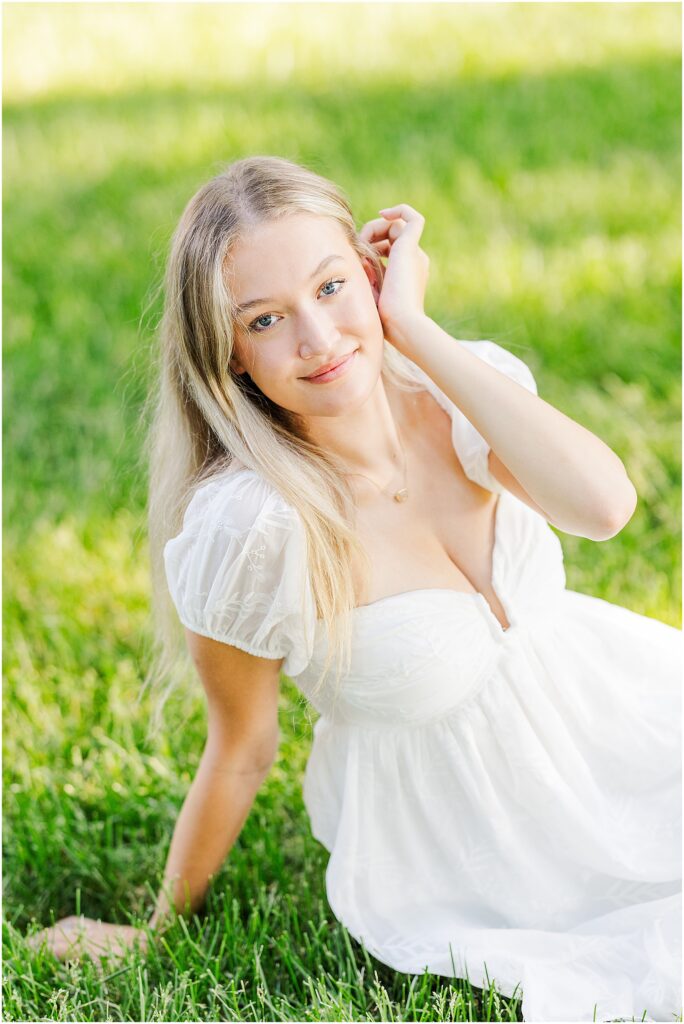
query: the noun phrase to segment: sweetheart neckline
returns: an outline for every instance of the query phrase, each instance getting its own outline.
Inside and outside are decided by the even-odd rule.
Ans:
[[[383,604],[420,594],[433,593],[443,593],[471,599],[479,600],[496,624],[501,634],[507,634],[513,626],[505,604],[501,599],[494,586],[500,543],[500,509],[502,505],[502,500],[507,491],[499,492],[494,511],[494,535],[492,547],[490,588],[503,608],[509,623],[509,627],[503,627],[483,593],[477,590],[469,591],[459,590],[454,588],[436,587],[417,588],[393,593],[354,608],[352,613],[357,614]],[[465,573],[460,570],[466,579]]]

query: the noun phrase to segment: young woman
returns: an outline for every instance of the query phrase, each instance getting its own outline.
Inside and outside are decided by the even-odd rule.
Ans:
[[[303,787],[314,836],[330,850],[326,881],[331,910],[372,954],[399,971],[465,977],[481,987],[493,978],[506,996],[521,986],[525,1020],[609,1020],[622,1016],[667,1020],[680,1013],[680,629],[567,588],[558,530],[599,541],[614,537],[630,519],[638,497],[621,461],[599,438],[540,398],[527,364],[496,343],[455,341],[423,312],[429,260],[419,246],[425,219],[407,203],[390,207],[357,232],[349,205],[336,186],[301,166],[270,156],[234,162],[192,197],[175,232],[167,271],[159,388],[153,435],[149,519],[160,646],[157,675],[167,673],[185,641],[207,695],[208,735],[201,763],[178,820],[151,929],[165,927],[175,911],[195,910],[237,836],[278,748],[277,704],[280,672],[290,676],[319,712]],[[48,931],[54,952],[65,956],[80,928],[89,952],[142,938],[144,932],[71,917]]]

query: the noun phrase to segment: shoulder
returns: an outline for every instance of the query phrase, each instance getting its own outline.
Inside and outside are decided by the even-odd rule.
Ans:
[[[217,475],[198,486],[187,507],[180,533],[164,545],[164,564],[169,591],[181,622],[194,632],[238,647],[249,653],[268,658],[286,658],[283,668],[287,675],[296,675],[308,659],[315,616],[308,585],[306,536],[299,514],[274,487],[252,470],[242,469]]]
[[[299,576],[298,568],[306,563],[306,540],[304,528],[298,513],[273,486],[252,470],[242,469],[219,474],[198,486],[186,509],[181,531],[165,543],[163,555],[168,585],[176,605],[187,603],[188,592],[218,599],[231,593],[234,597],[275,592],[284,576],[293,580]]]
[[[299,521],[298,513],[270,483],[253,470],[242,468],[223,472],[200,483],[196,488],[185,510],[183,521],[183,532],[210,528],[215,531],[224,531],[238,534],[247,532],[258,526],[276,525],[295,527]]]

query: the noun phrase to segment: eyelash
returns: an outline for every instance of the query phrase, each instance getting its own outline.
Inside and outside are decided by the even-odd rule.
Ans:
[[[262,314],[249,324],[249,330],[255,333],[263,333],[271,328],[273,324],[263,327],[264,326],[259,327],[255,326],[259,320],[265,317],[274,316],[274,314]],[[329,279],[321,285],[319,291],[331,284],[339,284],[343,286],[346,282],[346,279]],[[339,294],[342,289],[341,288],[336,291],[331,293],[327,297],[332,297],[335,295]]]

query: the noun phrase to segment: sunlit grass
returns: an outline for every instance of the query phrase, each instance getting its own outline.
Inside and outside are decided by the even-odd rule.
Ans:
[[[338,75],[348,82],[392,81],[409,87],[442,80],[540,75],[566,68],[603,66],[608,60],[642,58],[652,53],[679,55],[678,9],[670,3],[593,4],[586,11],[571,4],[324,4],[240,4],[140,5],[95,4],[56,5],[9,5],[4,13],[5,28],[4,77],[6,98],[27,103],[43,95],[85,92],[113,95],[142,87],[191,83],[195,86],[282,83],[294,78],[307,85],[332,84]]]
[[[148,915],[175,819],[201,754],[205,728],[202,692],[193,677],[168,712],[168,730],[146,744],[150,696],[136,702],[149,657],[149,594],[140,413],[159,299],[154,295],[170,234],[189,195],[226,161],[251,153],[276,153],[299,160],[339,181],[352,201],[359,225],[389,203],[406,200],[426,214],[424,244],[432,259],[427,311],[459,338],[491,337],[529,362],[542,396],[595,432],[618,452],[639,492],[638,510],[621,534],[602,545],[561,534],[569,586],[677,625],[681,623],[680,506],[680,9],[675,5],[183,5],[25,5],[4,8],[5,341],[4,508],[5,734],[6,1019],[446,1020],[519,1019],[519,1007],[442,978],[400,976],[365,956],[334,918],[325,900],[325,852],[311,837],[300,794],[313,717],[288,681],[282,690],[282,752],[211,894],[206,915],[174,929],[167,943],[104,985],[90,967],[68,968],[26,955],[20,937],[28,925],[77,912],[119,921]]]

